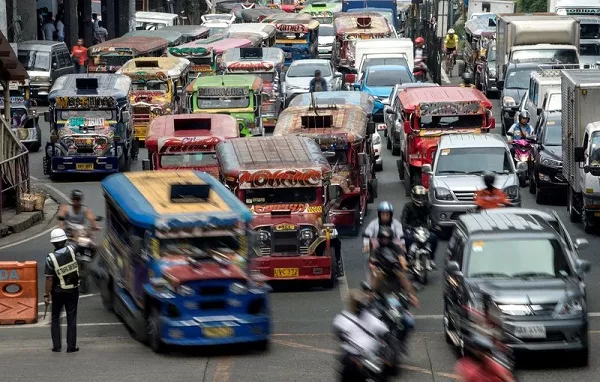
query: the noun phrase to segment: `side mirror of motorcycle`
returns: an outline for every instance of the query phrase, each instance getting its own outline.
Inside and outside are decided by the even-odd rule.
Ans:
[[[423,164],[422,167],[422,173],[430,175],[432,174],[432,168],[430,164]]]
[[[97,216],[95,220],[98,222],[99,222],[103,221],[103,217],[101,216]]]
[[[453,276],[461,276],[462,274],[459,264],[455,261],[450,261],[446,264],[446,268],[445,269],[447,273]]]

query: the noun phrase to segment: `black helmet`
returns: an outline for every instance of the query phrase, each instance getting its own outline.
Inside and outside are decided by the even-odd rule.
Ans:
[[[386,239],[392,240],[394,236],[394,233],[391,227],[383,225],[385,226],[379,226],[378,238],[381,239],[383,238]]]
[[[492,188],[495,181],[495,174],[489,171],[487,171],[483,173],[483,179],[484,183],[487,188]]]
[[[417,185],[412,188],[411,195],[413,203],[418,206],[422,206],[428,202],[428,198],[427,191],[424,186],[419,185]]]
[[[530,120],[530,115],[528,111],[526,110],[524,110],[519,113],[518,117],[519,123],[521,119],[526,119],[528,124]]]
[[[470,73],[469,72],[465,72],[463,75],[463,80],[465,84],[471,84],[472,80],[472,77]]]
[[[71,199],[73,200],[77,200],[81,201],[83,198],[83,192],[79,190],[76,189],[71,192]]]

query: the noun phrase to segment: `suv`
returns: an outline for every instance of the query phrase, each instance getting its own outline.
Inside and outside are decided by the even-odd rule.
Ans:
[[[482,295],[491,295],[495,315],[500,318],[506,345],[515,350],[545,351],[550,350],[565,350],[577,352],[577,361],[587,365],[589,344],[586,299],[586,291],[583,275],[590,270],[590,263],[577,257],[576,249],[584,246],[588,242],[579,238],[571,248],[552,221],[558,222],[558,227],[563,233],[564,228],[556,216],[539,211],[507,208],[466,215],[459,218],[447,249],[444,283],[444,329],[447,342],[461,348],[464,331],[476,316],[482,313],[483,306]]]
[[[474,197],[476,191],[484,187],[481,177],[484,171],[491,171],[496,173],[496,187],[505,191],[513,206],[521,206],[521,201],[519,181],[509,149],[502,137],[496,134],[448,134],[441,137],[434,157],[433,170],[429,164],[423,164],[422,173],[429,176],[429,198],[432,208],[431,219],[433,223],[441,228],[447,235],[460,215],[475,210]],[[520,171],[527,171],[526,167]]]
[[[525,93],[528,89],[531,72],[540,71],[539,63],[512,63],[507,66],[505,78],[497,82],[497,86],[501,91],[501,104],[502,110],[501,117],[503,134],[505,134],[515,122],[515,115],[521,105],[521,101]]]

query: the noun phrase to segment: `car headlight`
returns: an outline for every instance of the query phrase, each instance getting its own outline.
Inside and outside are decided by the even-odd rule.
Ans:
[[[176,292],[178,295],[188,297],[194,295],[194,290],[190,287],[183,285],[181,285],[176,288]]]
[[[309,228],[305,228],[307,229],[303,229],[300,234],[302,240],[312,240],[314,236],[313,231]]]
[[[439,187],[434,189],[434,194],[436,199],[439,200],[453,200],[453,198],[452,194],[450,190],[446,188]]]
[[[545,156],[541,158],[541,164],[545,166],[552,167],[561,167],[562,165],[562,161],[556,160]]]
[[[562,301],[557,304],[553,313],[553,317],[558,318],[565,319],[579,316],[583,314],[584,310],[584,303],[582,299],[569,298]]]
[[[504,189],[504,191],[508,198],[513,199],[517,199],[519,196],[519,186],[515,186],[510,186]]]
[[[248,289],[246,285],[239,283],[235,283],[231,284],[229,289],[231,293],[236,294],[246,294],[248,291]]]
[[[504,107],[506,108],[515,106],[517,105],[515,101],[512,97],[508,96],[504,96],[502,100],[503,106]]]

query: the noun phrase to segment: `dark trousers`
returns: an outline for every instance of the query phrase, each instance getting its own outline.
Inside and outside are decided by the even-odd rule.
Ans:
[[[79,293],[77,290],[73,292],[52,292],[51,329],[51,333],[53,345],[53,348],[58,349],[62,347],[61,337],[60,316],[63,307],[65,308],[67,325],[67,349],[74,349],[76,346],[76,341],[77,333],[76,322]]]

